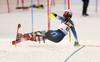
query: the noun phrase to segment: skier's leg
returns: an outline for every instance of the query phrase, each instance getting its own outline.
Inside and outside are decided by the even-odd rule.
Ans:
[[[48,37],[46,38],[56,43],[60,42],[64,37],[66,35],[58,29],[59,30],[48,30],[50,31],[46,32],[45,36]]]
[[[34,36],[36,37],[31,37],[30,40],[33,41],[43,41],[47,38],[44,36]]]
[[[43,40],[45,43],[45,35],[46,31],[35,31],[37,32],[28,33],[23,35],[23,37],[27,40],[35,41],[39,41]]]
[[[41,31],[37,31],[33,33],[37,36],[45,36],[45,33],[48,31],[43,31],[45,30]]]
[[[24,37],[24,38],[28,39],[35,36],[45,36],[46,31],[35,31],[37,32],[28,33],[23,35]]]
[[[28,34],[24,34],[23,36],[26,40],[30,40],[31,37],[33,37],[33,33],[26,33]]]

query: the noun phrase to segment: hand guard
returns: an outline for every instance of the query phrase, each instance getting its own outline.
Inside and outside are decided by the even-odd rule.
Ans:
[[[49,18],[53,18],[57,16],[58,15],[54,13],[50,13],[52,14],[49,14]]]

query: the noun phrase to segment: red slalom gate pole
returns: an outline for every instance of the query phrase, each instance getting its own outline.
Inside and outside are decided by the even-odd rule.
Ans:
[[[69,31],[69,42],[71,42],[71,31]],[[68,9],[70,9],[70,0],[68,0]]]
[[[40,2],[39,4],[40,0],[38,0],[38,6],[40,6]]]
[[[8,0],[7,0],[8,12],[9,13],[10,13],[9,2]]]
[[[55,6],[55,0],[53,0],[53,6]]]
[[[24,0],[22,0],[22,5],[24,11]]]
[[[68,9],[70,9],[70,0],[68,0]]]
[[[19,0],[17,0],[17,7],[19,4]]]
[[[55,6],[55,0],[51,0],[51,5]]]
[[[49,0],[47,0],[47,13],[48,25],[48,31],[50,29],[49,18]]]

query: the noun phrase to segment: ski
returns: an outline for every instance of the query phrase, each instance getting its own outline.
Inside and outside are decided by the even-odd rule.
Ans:
[[[19,29],[21,26],[21,24],[18,24],[17,29],[17,31],[16,40],[12,41],[12,45],[15,45],[15,47],[17,43],[21,42],[21,38],[24,37],[19,33]]]
[[[17,46],[15,45],[19,43],[23,40],[21,40],[22,38],[26,40],[26,41],[29,40],[33,41],[37,41],[36,38],[37,36],[39,43],[40,45],[40,37],[43,38],[43,42],[45,43],[45,41],[44,36],[36,34],[38,33],[36,32],[34,37],[33,38],[33,33],[23,34],[23,36],[20,32],[19,34],[19,29],[21,26],[21,24],[18,24],[17,29],[17,31],[16,40],[12,41],[12,45],[13,45]]]

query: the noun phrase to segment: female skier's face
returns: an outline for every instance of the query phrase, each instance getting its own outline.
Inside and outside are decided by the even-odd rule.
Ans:
[[[69,21],[70,20],[70,16],[66,17],[66,20]]]
[[[66,18],[66,22],[68,22],[71,18],[71,16],[67,15],[62,15]]]
[[[68,15],[65,16],[67,22],[72,18]]]

